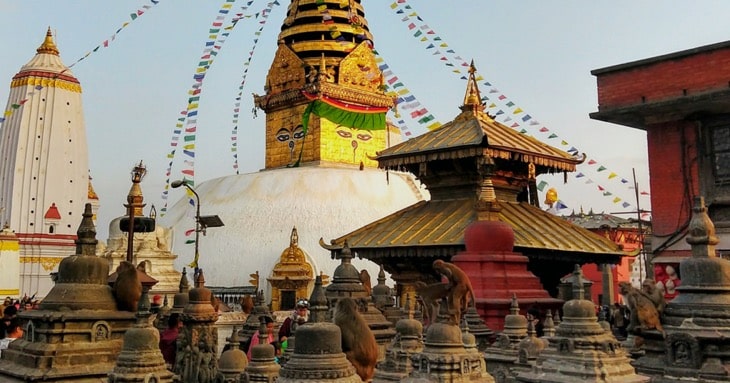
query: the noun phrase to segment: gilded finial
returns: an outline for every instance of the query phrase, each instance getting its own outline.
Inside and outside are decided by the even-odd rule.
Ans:
[[[476,68],[472,59],[469,70],[469,75],[467,83],[467,87],[465,95],[464,102],[463,106],[461,107],[462,111],[483,112],[484,108],[481,101],[481,96],[476,79],[475,72],[476,74]]]
[[[37,54],[47,54],[60,55],[57,47],[55,44],[50,26],[49,25],[44,41],[37,50]]]

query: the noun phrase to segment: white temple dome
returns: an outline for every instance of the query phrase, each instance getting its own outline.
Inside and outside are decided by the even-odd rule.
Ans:
[[[292,228],[297,227],[299,246],[307,255],[316,276],[321,272],[331,277],[340,261],[331,259],[330,253],[318,244],[321,237],[326,242],[429,197],[428,192],[411,174],[370,169],[306,167],[284,168],[218,178],[200,183],[195,189],[201,200],[201,215],[218,215],[225,226],[208,229],[206,236],[200,236],[200,257],[198,265],[205,271],[207,286],[248,286],[249,274],[259,271],[261,276],[261,287],[269,297],[270,287],[266,282],[281,254],[289,245]],[[160,222],[174,230],[173,251],[179,255],[175,265],[180,270],[194,259],[194,245],[184,243],[194,238],[194,232],[186,237],[185,232],[194,228],[195,208],[189,204],[189,197],[185,196],[168,210]],[[377,275],[380,267],[372,262],[355,258],[352,262],[359,270],[365,268],[372,275]]]

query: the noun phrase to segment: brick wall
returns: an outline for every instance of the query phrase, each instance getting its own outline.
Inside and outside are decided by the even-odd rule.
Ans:
[[[683,96],[701,93],[708,91],[726,88],[730,87],[730,46],[692,54],[690,50],[683,54],[673,54],[667,55],[667,59],[662,61],[658,58],[649,60],[643,65],[641,61],[634,64],[625,64],[610,68],[600,69],[592,72],[597,75],[599,111],[609,108],[613,108],[665,100]]]

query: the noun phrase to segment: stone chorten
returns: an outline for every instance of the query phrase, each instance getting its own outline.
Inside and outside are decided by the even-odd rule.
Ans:
[[[588,381],[614,383],[642,383],[649,382],[650,378],[636,374],[626,353],[613,335],[602,328],[598,323],[593,302],[583,299],[574,299],[565,303],[563,307],[564,316],[555,336],[548,339],[550,345],[541,351],[532,370],[528,372],[517,372],[517,381],[535,383],[562,383],[568,381]],[[583,284],[579,282],[582,278],[580,266],[576,264],[574,272],[576,278],[573,287],[573,297],[584,297]]]
[[[327,315],[329,308],[322,284],[321,276],[316,276],[314,289],[310,298],[310,318],[308,322],[297,328],[296,333],[297,340],[294,352],[289,360],[281,369],[278,383],[310,382],[357,383],[362,382],[351,363],[347,359],[341,348],[341,332],[338,326],[327,321]]]
[[[218,382],[229,383],[243,383],[247,377],[244,372],[248,364],[247,355],[240,349],[237,328],[234,326],[232,334],[228,341],[227,350],[222,353],[218,362]]]
[[[510,379],[514,379],[514,372],[515,364],[519,357],[519,349],[521,342],[528,338],[528,322],[525,316],[519,313],[520,309],[517,297],[513,295],[510,307],[510,313],[504,317],[504,330],[497,337],[496,341],[485,350],[484,355],[488,370],[493,376],[498,383],[502,383]]]
[[[492,339],[495,337],[495,333],[488,327],[477,311],[475,306],[470,305],[465,314],[464,317],[470,333],[474,335],[476,339],[478,349],[483,352],[485,351],[490,344]]]
[[[267,343],[268,333],[265,317],[261,316],[259,319],[260,323],[259,330],[259,343],[251,351],[251,361],[246,368],[246,373],[250,382],[261,382],[272,383],[277,380],[281,367],[275,362],[275,350],[273,346]]]
[[[392,342],[386,349],[385,360],[378,363],[373,379],[373,383],[384,382],[400,382],[407,377],[414,369],[412,356],[419,354],[423,351],[424,345],[422,337],[423,331],[423,324],[417,320],[413,319],[413,311],[407,306],[408,318],[400,319],[396,324],[396,335]]]
[[[386,285],[386,278],[383,266],[381,264],[378,275],[378,282],[372,289],[372,294],[373,302],[376,308],[381,311],[386,319],[395,325],[401,318],[403,314],[400,308],[396,306],[395,298],[393,295],[390,287]]]
[[[352,255],[347,243],[335,256],[340,258],[341,264],[334,270],[333,281],[326,289],[326,295],[331,307],[335,307],[339,299],[346,297],[353,298],[356,302],[364,300],[367,302],[366,309],[362,314],[369,327],[372,331],[379,346],[379,361],[384,359],[385,353],[385,348],[391,341],[395,335],[395,331],[391,322],[387,320],[383,314],[374,305],[371,297],[367,293],[359,277],[360,273],[351,263]],[[322,241],[323,247],[328,248]]]
[[[266,316],[272,316],[268,308],[265,304],[263,293],[263,290],[258,292],[256,298],[256,302],[251,313],[248,316],[239,333],[239,335],[241,342],[240,348],[246,352],[247,352],[253,335],[259,328],[260,324],[260,318]]]
[[[205,281],[202,269],[197,269],[194,276],[195,287],[189,291],[189,302],[182,313],[182,321],[184,325],[178,338],[175,368],[175,373],[185,382],[210,383],[217,375],[218,358],[217,353],[218,334],[217,329],[214,325],[219,316],[211,304],[211,291],[204,286]]]
[[[107,282],[109,271],[108,263],[95,255],[97,243],[91,204],[87,203],[77,232],[76,253],[63,259],[60,264],[56,283],[37,310],[24,311],[18,316],[27,323],[23,338],[12,342],[7,350],[3,351],[0,363],[0,381],[7,382],[42,380],[49,382],[91,379],[105,379],[112,369],[122,347],[122,336],[135,322],[134,313],[116,311],[116,303]]]
[[[643,331],[645,355],[636,361],[635,366],[640,373],[653,376],[654,381],[663,383],[676,382],[730,382],[730,262],[717,256],[715,247],[718,243],[714,226],[709,217],[702,197],[695,197],[692,219],[689,224],[687,242],[692,246],[692,256],[679,263],[683,283],[677,288],[679,295],[666,305],[662,319],[662,325],[666,334],[664,339],[657,331]]]
[[[113,371],[109,375],[109,383],[146,383],[150,382],[163,383],[173,382],[173,373],[168,370],[159,347],[160,333],[150,322],[150,306],[147,292],[144,290],[138,305],[137,323],[124,334],[124,343]]]
[[[472,382],[493,383],[494,379],[487,371],[486,363],[482,355],[477,349],[473,334],[463,334],[459,326],[448,323],[447,305],[443,304],[439,306],[441,310],[436,322],[431,324],[426,331],[425,347],[421,353],[413,356],[414,369],[409,376],[401,381],[407,383],[446,382]]]

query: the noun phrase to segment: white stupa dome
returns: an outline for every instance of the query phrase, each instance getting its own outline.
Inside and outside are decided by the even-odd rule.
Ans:
[[[428,191],[409,173],[388,172],[376,169],[331,168],[313,166],[296,168],[284,168],[218,178],[200,183],[195,189],[201,200],[201,215],[218,215],[226,226],[208,229],[206,236],[200,236],[200,258],[198,264],[205,272],[206,286],[248,286],[249,274],[259,271],[261,276],[261,289],[270,297],[270,286],[265,282],[282,253],[289,245],[292,228],[297,227],[300,248],[306,253],[316,275],[321,272],[331,276],[340,261],[331,259],[330,253],[318,244],[321,237],[326,242],[429,197]],[[180,269],[193,261],[194,245],[184,243],[194,237],[194,232],[186,237],[185,232],[194,228],[195,209],[186,196],[174,204],[160,222],[174,230],[173,252],[179,255],[175,264]],[[354,259],[353,264],[359,269],[367,269],[371,276],[377,276],[379,266],[367,260]]]

